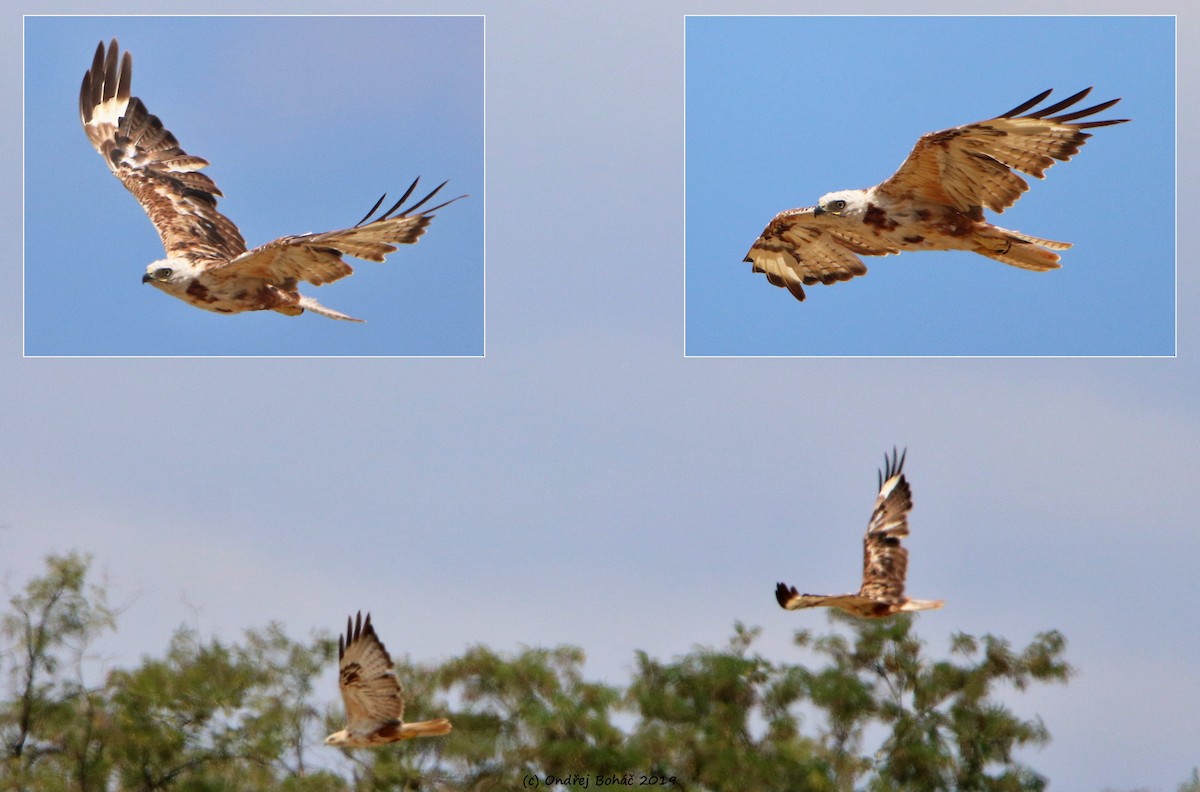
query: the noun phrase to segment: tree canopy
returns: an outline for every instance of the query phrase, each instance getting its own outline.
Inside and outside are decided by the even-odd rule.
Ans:
[[[1065,659],[1066,639],[1055,630],[1041,634],[1021,650],[1000,637],[955,635],[946,658],[932,656],[907,616],[868,622],[834,614],[830,633],[796,632],[796,654],[819,662],[770,660],[755,650],[760,629],[737,624],[726,647],[698,647],[666,661],[637,652],[632,677],[624,687],[586,679],[584,650],[572,646],[529,647],[508,655],[480,645],[433,665],[396,661],[411,714],[452,718],[455,730],[445,738],[417,740],[372,751],[342,751],[322,745],[323,735],[341,726],[341,703],[332,680],[337,641],[326,632],[296,641],[275,624],[247,629],[240,643],[225,643],[181,626],[167,641],[163,655],[107,671],[103,680],[85,680],[84,659],[90,642],[119,625],[102,586],[89,583],[90,558],[73,554],[47,558],[45,573],[11,596],[0,618],[5,695],[0,702],[0,734],[4,748],[0,790],[104,792],[111,790],[284,790],[298,792],[361,790],[476,790],[529,788],[566,789],[635,786],[711,792],[758,790],[1042,790],[1048,780],[1015,758],[1019,748],[1043,745],[1051,738],[1041,719],[1020,717],[1000,701],[1000,690],[1022,691],[1034,683],[1067,683],[1073,672]]]

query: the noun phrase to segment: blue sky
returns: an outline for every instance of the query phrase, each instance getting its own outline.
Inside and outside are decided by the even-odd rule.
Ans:
[[[348,612],[369,609],[391,652],[434,662],[482,642],[500,651],[571,643],[584,648],[592,677],[627,682],[636,648],[663,659],[728,640],[734,620],[763,627],[763,654],[793,661],[793,630],[827,628],[822,615],[782,612],[771,593],[777,580],[829,592],[853,589],[860,571],[860,545],[884,449],[906,445],[914,499],[909,590],[948,604],[919,618],[916,631],[940,657],[954,632],[993,633],[1023,647],[1041,630],[1061,629],[1079,677],[1069,685],[1005,697],[1019,715],[1043,718],[1054,742],[1021,757],[1063,789],[1173,792],[1194,767],[1200,637],[1191,614],[1200,544],[1192,499],[1200,434],[1199,281],[1193,255],[1179,266],[1179,357],[1147,360],[950,360],[718,359],[684,356],[684,262],[697,254],[685,205],[685,16],[697,3],[444,1],[437,10],[487,13],[487,359],[308,360],[22,359],[21,261],[0,266],[0,438],[0,582],[13,589],[38,572],[48,551],[90,551],[125,610],[120,634],[97,648],[105,668],[163,653],[172,630],[185,621],[224,640],[277,619],[295,636],[341,627]],[[945,90],[903,102],[921,110],[874,164],[823,154],[765,170],[724,202],[735,237],[709,268],[763,307],[729,313],[728,322],[823,331],[813,314],[872,301],[875,336],[968,338],[970,314],[989,312],[1011,276],[1023,308],[1003,317],[1014,334],[1042,314],[1033,283],[1087,274],[1089,229],[1044,212],[1058,203],[1116,204],[1140,218],[1137,243],[1169,252],[1170,228],[1154,233],[1151,215],[1172,217],[1171,172],[1154,184],[1080,182],[1093,165],[1106,180],[1129,157],[1171,157],[1169,120],[1152,145],[1137,142],[1173,105],[1170,91],[1151,79],[1052,60],[1078,37],[1065,31],[1032,55],[1008,59],[1017,76],[992,68],[951,101]],[[75,116],[74,93],[96,43],[125,21],[83,19],[76,36],[27,80],[61,72],[60,145],[44,155],[79,159],[60,171],[95,184],[96,196],[57,214],[62,237],[94,210],[109,222],[57,266],[131,302],[120,314],[78,303],[61,321],[83,335],[118,325],[129,349],[202,333],[269,334],[278,341],[367,331],[455,286],[412,284],[438,249],[478,230],[478,170],[453,157],[413,162],[434,111],[374,117],[358,84],[396,83],[410,97],[414,72],[349,67],[326,91],[282,79],[222,80],[252,108],[273,102],[264,148],[244,153],[246,137],[229,146],[225,103],[205,101],[194,123],[174,75],[152,69],[154,41],[116,30],[135,55],[135,88],[210,167],[251,241],[356,221],[380,192],[404,186],[412,175],[450,179],[473,197],[441,213],[421,244],[317,292],[326,304],[369,319],[361,328],[307,316],[213,317],[140,285],[141,270],[160,250],[149,223],[88,146]],[[1076,242],[1063,271],[1042,277],[969,256],[962,262],[958,328],[938,325],[958,262],[933,253],[878,259],[860,281],[813,289],[802,306],[750,273],[740,257],[771,214],[835,187],[869,185],[893,170],[920,133],[1005,110],[1043,88],[1094,84],[1138,121],[1101,131],[1074,162],[1056,166],[1004,219],[1018,229]],[[1171,317],[1143,311],[1151,278],[1132,266],[1102,287],[1115,290],[1099,323],[1170,340]],[[1200,202],[1197,95],[1180,95],[1180,206]],[[835,64],[801,39],[789,44],[784,94]],[[356,97],[334,130],[308,135],[323,114],[301,106],[345,91]],[[11,108],[20,106],[23,60],[15,47],[0,52],[0,89]],[[1181,17],[1180,73],[1200,74],[1200,15]],[[20,183],[22,119],[0,118],[11,148],[0,164],[6,184]],[[882,304],[869,294],[902,276],[917,292]],[[349,36],[323,62],[355,64],[364,48]],[[722,10],[787,11],[795,3],[727,0]],[[365,35],[405,20],[322,21],[332,31],[356,22]],[[289,200],[286,211],[250,229],[248,214]],[[836,167],[806,188],[795,179],[827,160]],[[1180,250],[1200,247],[1196,224],[1180,224]],[[18,213],[0,214],[7,239],[21,236]],[[33,138],[26,139],[27,184],[36,181]],[[1150,252],[1135,259],[1149,273],[1168,266]],[[823,317],[849,335],[862,322]],[[1088,47],[1123,52],[1125,38]],[[1053,18],[1023,26],[1036,39]],[[324,171],[323,156],[356,160]],[[1163,48],[1147,47],[1141,57],[1152,66]],[[420,127],[393,142],[402,121]],[[73,183],[55,197],[77,202]]]
[[[34,17],[26,21],[26,149],[25,352],[34,355],[478,355],[484,353],[483,168],[483,17],[420,18]],[[251,248],[285,235],[353,226],[384,191],[397,199],[417,176],[428,190],[447,179],[446,196],[471,195],[439,212],[419,244],[396,251],[382,264],[353,260],[355,275],[331,285],[301,288],[327,305],[368,322],[364,325],[329,321],[311,314],[293,318],[270,312],[225,316],[197,310],[140,282],[146,264],[164,256],[157,234],[140,208],[89,144],[78,121],[78,89],[97,42],[115,37],[134,57],[133,91],[191,153],[209,160],[208,172],[225,194],[218,207],[238,225]]]
[[[1168,17],[690,17],[687,26],[687,338],[691,355],[1168,355],[1174,353],[1174,21]],[[780,210],[814,205],[824,192],[875,185],[894,173],[921,134],[993,117],[1050,87],[1060,99],[1093,85],[1092,104],[1120,96],[1123,101],[1099,118],[1133,118],[1133,123],[1099,130],[1072,162],[1057,164],[1008,211],[989,218],[998,225],[1075,244],[1063,254],[1063,269],[1043,275],[1010,268],[968,252],[906,254],[865,258],[869,275],[844,284],[811,287],[803,305],[752,272],[742,258],[768,221]]]

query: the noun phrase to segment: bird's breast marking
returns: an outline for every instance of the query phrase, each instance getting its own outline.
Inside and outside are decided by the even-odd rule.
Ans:
[[[877,233],[884,231],[890,231],[894,229],[899,225],[897,221],[891,218],[885,210],[869,202],[863,220],[864,224],[873,226],[877,229]]]
[[[188,286],[186,290],[187,295],[197,302],[203,302],[212,303],[218,299],[210,294],[209,289],[197,280],[193,280]]]

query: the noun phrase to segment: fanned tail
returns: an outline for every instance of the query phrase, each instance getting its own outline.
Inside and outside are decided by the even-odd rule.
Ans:
[[[1045,271],[1060,268],[1060,257],[1051,250],[1065,250],[1071,248],[1071,243],[1045,239],[1015,231],[992,226],[989,230],[994,234],[976,234],[975,239],[977,244],[975,252],[1006,264],[1031,271]]]

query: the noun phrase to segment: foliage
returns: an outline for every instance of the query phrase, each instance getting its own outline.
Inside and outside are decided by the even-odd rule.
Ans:
[[[10,598],[0,618],[6,695],[0,702],[0,732],[5,752],[0,771],[0,790],[103,792],[110,790],[286,790],[290,792],[519,789],[533,778],[544,788],[571,789],[641,778],[690,792],[737,790],[1042,790],[1048,781],[1014,758],[1019,748],[1046,744],[1050,735],[1040,720],[1016,716],[999,698],[1038,683],[1066,683],[1072,674],[1061,633],[1045,632],[1020,651],[995,636],[954,636],[948,659],[933,658],[915,634],[911,616],[868,622],[835,615],[829,634],[795,633],[796,655],[783,663],[756,652],[760,630],[737,624],[727,647],[700,647],[667,661],[637,651],[632,677],[624,688],[585,679],[585,653],[576,647],[527,648],[505,655],[480,645],[434,666],[397,660],[411,719],[451,717],[455,731],[447,738],[417,740],[375,751],[339,751],[322,746],[322,735],[341,726],[341,704],[331,686],[336,642],[326,633],[298,643],[274,623],[230,643],[204,638],[185,626],[175,631],[161,657],[144,657],[135,667],[110,669],[100,682],[87,685],[83,665],[90,643],[117,624],[117,613],[106,604],[104,587],[88,584],[89,558],[70,555],[46,559],[46,572]],[[1196,775],[1180,792],[1200,788]]]
[[[630,740],[637,756],[646,758],[639,765],[655,776],[682,779],[699,789],[724,790],[833,789],[827,760],[812,741],[801,737],[789,708],[801,698],[809,676],[803,669],[779,670],[766,659],[749,651],[759,632],[738,624],[727,650],[698,649],[670,663],[662,663],[638,652],[636,675],[626,695],[641,719]],[[766,719],[766,729],[755,729],[755,718]]]
[[[817,675],[809,692],[812,702],[829,713],[829,724],[821,741],[834,757],[845,757],[860,745],[865,728],[875,721],[892,731],[873,759],[870,790],[930,789],[981,790],[1042,790],[1046,779],[1014,761],[1015,748],[1048,743],[1050,734],[1039,720],[1021,720],[991,696],[996,685],[1006,683],[1022,691],[1032,682],[1067,682],[1073,670],[1062,658],[1067,641],[1056,630],[1041,634],[1020,653],[1013,653],[1006,641],[986,634],[981,640],[961,633],[954,636],[951,653],[965,659],[960,664],[950,660],[930,661],[922,657],[922,644],[912,633],[912,618],[897,618],[861,626],[857,624],[853,643],[837,634],[814,640],[807,634],[798,635],[797,644],[810,645],[831,663]],[[850,789],[848,781],[864,768],[852,760],[838,767],[839,788]],[[851,617],[838,616],[834,620],[848,622]]]
[[[85,585],[90,558],[75,554],[48,557],[46,574],[29,582],[24,592],[9,597],[9,610],[0,617],[0,636],[4,641],[9,697],[0,704],[0,733],[5,753],[0,789],[65,789],[55,765],[70,764],[80,789],[100,788],[109,768],[104,749],[107,732],[103,695],[84,686],[81,666],[90,641],[106,630],[115,629],[116,613],[108,607],[103,587]]]
[[[626,772],[632,759],[624,747],[624,735],[610,721],[620,698],[618,690],[599,683],[585,682],[582,677],[583,651],[573,647],[525,649],[508,659],[483,646],[470,648],[462,657],[449,660],[430,676],[435,683],[465,706],[451,717],[460,738],[447,743],[447,759],[467,788],[519,788],[527,775],[567,777],[582,771],[607,774]]]

